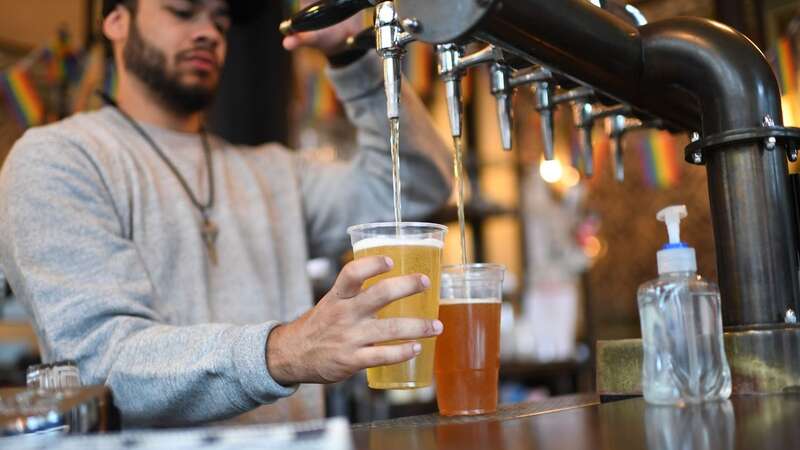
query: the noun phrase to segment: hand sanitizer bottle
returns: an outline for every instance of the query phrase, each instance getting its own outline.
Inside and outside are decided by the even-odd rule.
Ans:
[[[638,298],[644,355],[642,386],[645,400],[649,403],[674,405],[727,399],[731,392],[731,375],[724,350],[719,290],[715,284],[705,280],[697,273],[695,250],[680,241],[680,220],[688,215],[685,204],[666,208],[657,213],[657,219],[666,223],[670,240],[657,254],[659,277],[640,286],[638,290]]]

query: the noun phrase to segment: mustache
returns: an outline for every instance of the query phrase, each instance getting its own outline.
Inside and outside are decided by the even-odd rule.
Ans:
[[[189,49],[183,50],[177,53],[175,57],[176,62],[178,62],[196,57],[199,53],[203,59],[208,59],[217,69],[221,65],[214,51],[216,46],[203,44],[204,45],[197,45]]]

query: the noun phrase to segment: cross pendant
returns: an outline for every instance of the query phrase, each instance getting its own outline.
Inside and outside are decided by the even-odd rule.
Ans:
[[[216,224],[206,217],[203,221],[201,234],[206,246],[207,252],[209,259],[214,266],[217,266],[218,258],[216,248],[216,241],[219,231]]]

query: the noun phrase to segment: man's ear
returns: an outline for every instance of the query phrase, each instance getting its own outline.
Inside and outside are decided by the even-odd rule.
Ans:
[[[104,18],[102,25],[103,34],[113,43],[123,41],[127,39],[130,25],[132,18],[130,11],[126,8],[122,6],[118,6]]]

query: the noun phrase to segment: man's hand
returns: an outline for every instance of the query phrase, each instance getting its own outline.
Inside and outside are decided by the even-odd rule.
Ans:
[[[441,321],[412,318],[376,319],[375,312],[394,301],[423,291],[431,285],[428,277],[419,274],[387,278],[364,290],[360,287],[367,279],[389,271],[394,263],[388,258],[376,256],[358,259],[346,265],[339,275],[333,287],[314,308],[293,322],[275,328],[268,337],[267,352],[268,371],[276,381],[285,385],[300,383],[328,383],[340,381],[365,368],[402,362],[420,354],[421,344],[413,340],[436,336],[443,332]],[[395,340],[412,340],[406,343],[390,345],[374,345]]]
[[[293,34],[284,38],[283,45],[286,50],[294,50],[301,47],[313,47],[318,49],[323,52],[326,56],[332,56],[343,51],[347,38],[358,33],[365,28],[364,21],[364,12],[359,12],[351,18],[323,30]],[[301,2],[301,8],[315,2],[313,0],[305,0]]]

